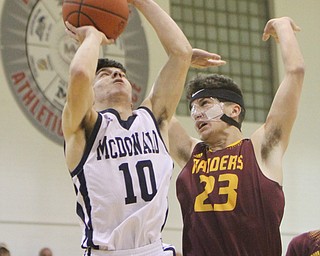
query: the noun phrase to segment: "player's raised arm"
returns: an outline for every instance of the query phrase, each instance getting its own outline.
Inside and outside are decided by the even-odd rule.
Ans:
[[[184,167],[191,155],[194,147],[200,140],[192,137],[188,134],[183,126],[175,116],[170,120],[169,127],[169,150],[171,155],[174,159],[179,165],[180,167]],[[191,67],[196,68],[202,68],[217,67],[226,64],[226,61],[222,60],[220,55],[206,51],[201,49],[193,48],[193,51],[191,63]]]
[[[68,29],[67,32],[72,38],[78,41],[80,45],[74,57],[71,62],[69,70],[69,79],[66,103],[63,112],[63,125],[64,133],[74,132],[79,126],[85,116],[92,108],[94,100],[94,96],[92,87],[92,83],[95,76],[95,72],[97,64],[97,61],[99,54],[100,45],[107,40],[104,34],[98,31],[93,26],[88,26],[76,28],[67,22],[66,25]]]
[[[269,127],[277,124],[284,134],[282,141],[284,148],[287,146],[291,130],[296,117],[301,94],[305,70],[304,61],[295,33],[301,30],[290,17],[283,17],[282,18],[270,20],[266,25],[262,39],[266,40],[271,36],[279,43],[281,54],[285,72],[284,77],[277,91],[267,118],[266,125],[266,129],[268,132]]]
[[[276,93],[268,115],[265,124],[253,134],[252,139],[257,153],[258,161],[266,175],[281,184],[282,180],[282,157],[285,152],[288,145],[291,131],[296,118],[298,109],[305,71],[304,60],[297,41],[295,33],[301,29],[288,17],[281,17],[283,18],[272,19],[266,24],[263,36],[263,40],[268,40],[270,37],[275,39],[279,44],[285,72],[284,77]]]
[[[170,16],[163,10],[158,5],[155,1],[149,0],[133,0],[132,3],[147,19],[154,29],[168,56],[168,59],[158,76],[148,97],[142,104],[143,105],[149,107],[153,112],[159,123],[168,120],[172,117],[182,93],[187,72],[191,62],[192,48],[184,34]]]
[[[70,65],[69,72],[69,78],[66,101],[62,115],[62,126],[64,137],[66,144],[66,153],[68,166],[72,169],[78,162],[81,155],[77,153],[77,157],[74,157],[74,151],[69,152],[69,148],[73,147],[75,140],[79,147],[79,152],[81,153],[84,148],[85,140],[84,134],[88,134],[96,119],[97,113],[93,110],[94,96],[92,85],[93,80],[95,76],[95,72],[99,53],[100,45],[106,43],[112,43],[113,41],[106,38],[104,34],[100,32],[91,26],[86,26],[77,28],[66,22],[67,33],[74,39],[80,43],[80,45]]]

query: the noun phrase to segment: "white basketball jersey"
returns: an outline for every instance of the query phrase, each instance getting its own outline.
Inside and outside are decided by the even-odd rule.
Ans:
[[[173,168],[173,162],[163,142],[153,115],[149,109],[142,107],[133,112],[132,116],[126,121],[122,121],[117,111],[110,109],[99,113],[97,122],[89,139],[83,156],[79,164],[71,174],[75,187],[77,199],[77,213],[80,218],[83,231],[82,247],[107,250],[122,250],[140,247],[154,242],[161,239],[161,231],[165,223],[168,209],[167,196]]]

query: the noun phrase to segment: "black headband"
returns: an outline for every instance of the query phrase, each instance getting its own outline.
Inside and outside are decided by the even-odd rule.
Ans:
[[[191,99],[190,97],[189,107],[191,110],[191,104],[195,99],[202,98],[207,98],[211,97],[232,102],[239,104],[242,108],[244,108],[244,104],[242,96],[230,90],[221,88],[203,88],[205,89],[200,89],[200,90],[192,94]]]

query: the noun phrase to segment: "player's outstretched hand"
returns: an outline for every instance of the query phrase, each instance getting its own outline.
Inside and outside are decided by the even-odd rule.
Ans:
[[[101,43],[102,45],[107,44],[112,44],[114,43],[114,39],[108,39],[105,35],[105,34],[97,30],[95,27],[91,26],[86,26],[76,27],[71,24],[67,21],[65,23],[66,28],[66,32],[69,36],[75,40],[80,43],[82,43],[84,39],[92,33],[96,34],[97,38],[97,40],[101,40]]]
[[[298,32],[301,30],[299,26],[297,26],[293,20],[289,17],[283,17],[279,18],[275,18],[268,21],[264,29],[263,36],[262,34],[262,39],[263,41],[267,41],[270,37],[273,37],[277,43],[279,43],[279,39],[276,31],[275,26],[278,26],[282,24],[289,24],[294,32]]]
[[[196,68],[204,68],[221,66],[226,64],[226,61],[221,60],[221,56],[217,54],[206,51],[201,49],[193,48],[193,53],[191,63],[191,67]]]

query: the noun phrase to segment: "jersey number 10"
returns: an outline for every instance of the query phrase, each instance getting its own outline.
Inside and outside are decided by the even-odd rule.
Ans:
[[[155,175],[152,163],[150,160],[145,160],[141,161],[138,161],[136,165],[135,165],[140,187],[141,195],[142,199],[146,202],[151,201],[156,194],[157,193],[157,189],[156,184]],[[132,177],[131,176],[128,163],[124,163],[119,166],[119,171],[123,171],[125,182],[127,194],[127,196],[125,199],[125,203],[128,204],[136,203],[137,202],[137,198],[134,193]],[[150,182],[152,191],[149,193],[146,179],[145,170],[146,168],[149,172]]]

